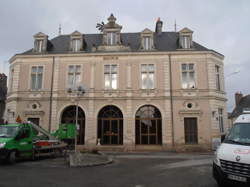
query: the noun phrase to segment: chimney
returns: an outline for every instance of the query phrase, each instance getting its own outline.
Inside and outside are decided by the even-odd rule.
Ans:
[[[239,105],[240,101],[243,96],[244,95],[240,92],[236,92],[235,95],[235,103],[236,107]]]
[[[159,17],[156,23],[156,25],[155,32],[160,35],[162,33],[162,29],[163,23],[160,19]]]

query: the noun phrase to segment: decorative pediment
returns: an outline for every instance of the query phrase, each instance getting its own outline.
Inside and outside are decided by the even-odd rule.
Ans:
[[[145,34],[153,34],[153,31],[149,30],[151,29],[146,28],[140,33]]]
[[[192,35],[193,31],[186,27],[184,28],[183,29],[178,32],[180,33],[191,33]]]
[[[80,34],[80,32],[76,30],[77,31],[75,31],[70,35],[73,36],[80,36],[81,38],[82,34],[81,32]]]
[[[38,38],[39,36],[39,38],[43,37],[47,37],[49,36],[41,32],[39,32],[33,36],[35,37],[33,38]]]

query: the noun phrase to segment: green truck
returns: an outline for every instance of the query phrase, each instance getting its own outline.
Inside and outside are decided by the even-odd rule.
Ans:
[[[26,158],[26,157],[34,159],[43,156],[56,156],[62,152],[67,145],[40,127],[32,123],[28,122],[29,123],[16,124],[0,125],[0,160],[5,160],[10,163],[14,163],[19,158]]]

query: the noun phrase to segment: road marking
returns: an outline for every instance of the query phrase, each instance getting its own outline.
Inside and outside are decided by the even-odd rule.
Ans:
[[[156,166],[157,168],[164,169],[169,169],[178,168],[187,167],[198,166],[212,164],[212,159],[195,159],[183,161],[167,164],[163,164]]]

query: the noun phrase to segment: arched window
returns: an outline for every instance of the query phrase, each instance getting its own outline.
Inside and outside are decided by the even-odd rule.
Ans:
[[[77,139],[77,143],[80,144],[84,144],[85,134],[85,116],[84,111],[80,108],[82,107],[78,107],[78,120],[77,124],[79,125]],[[75,124],[76,122],[76,106],[67,106],[62,113],[61,122],[62,124],[73,123]]]
[[[145,105],[138,109],[137,113],[136,111],[135,122],[136,140],[136,144],[162,144],[162,120],[160,111],[155,107],[151,105]]]
[[[104,145],[119,145],[123,144],[123,116],[121,110],[115,106],[111,105],[107,106],[105,106],[105,107],[101,109],[98,115],[98,140],[99,138],[101,144]]]

